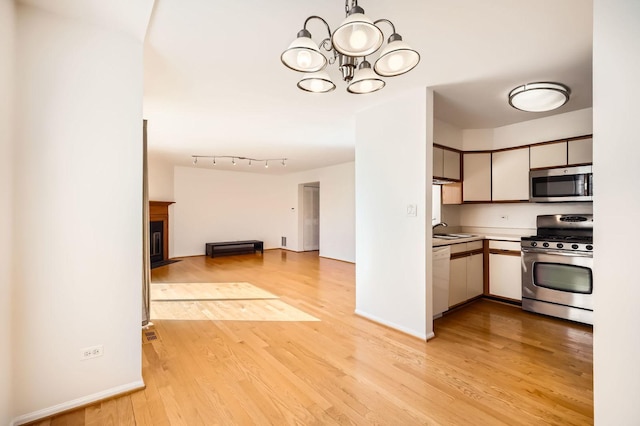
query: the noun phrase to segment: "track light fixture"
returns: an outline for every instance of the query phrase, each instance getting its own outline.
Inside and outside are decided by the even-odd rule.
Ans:
[[[413,69],[420,62],[420,54],[403,42],[392,22],[387,19],[373,21],[364,15],[364,10],[358,6],[357,0],[345,0],[346,18],[332,34],[329,24],[323,18],[315,15],[310,16],[305,20],[303,29],[298,32],[297,37],[281,55],[281,62],[292,70],[306,73],[297,85],[300,89],[315,93],[324,93],[332,91],[336,87],[325,69],[327,65],[337,63],[344,81],[350,83],[347,88],[349,93],[361,94],[374,92],[383,88],[385,83],[380,77],[390,77],[403,74]],[[311,34],[307,29],[307,24],[312,20],[322,21],[329,35],[317,45],[311,38]],[[383,32],[378,25],[383,22],[391,25],[392,33],[372,68],[365,58],[379,50],[384,40]],[[328,59],[319,49],[324,49],[329,55]]]
[[[247,161],[249,166],[251,166],[253,162],[264,162],[264,167],[267,168],[269,167],[269,161],[273,161],[280,162],[284,168],[286,165],[287,158],[279,158],[259,159],[247,157],[239,156],[224,156],[196,155],[192,155],[192,159],[193,165],[197,165],[199,158],[211,158],[213,166],[217,166],[216,159],[231,159],[231,163],[234,167],[238,161]]]

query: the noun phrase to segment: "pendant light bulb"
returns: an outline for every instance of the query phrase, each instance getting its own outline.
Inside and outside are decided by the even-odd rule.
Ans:
[[[283,159],[282,162],[282,166],[285,167],[286,167],[285,159]]]
[[[268,160],[265,160],[265,168],[266,168],[270,167],[268,165]]]
[[[193,165],[196,165],[197,163],[197,157],[194,156],[193,159]]]
[[[213,166],[216,166],[216,159],[214,156],[213,161]]]
[[[235,158],[232,158],[232,165],[235,166],[236,164]]]

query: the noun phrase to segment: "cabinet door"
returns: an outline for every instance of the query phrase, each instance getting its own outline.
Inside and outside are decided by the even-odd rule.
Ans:
[[[464,153],[463,158],[463,201],[491,201],[491,153]]]
[[[467,257],[462,257],[460,258],[450,260],[449,292],[449,306],[457,305],[467,300],[466,293],[467,265]]]
[[[497,201],[507,201],[528,200],[529,196],[529,147],[497,152],[492,154],[492,161],[491,165],[492,177],[492,200]]]
[[[490,294],[517,300],[522,300],[522,284],[521,259],[519,256],[498,254],[491,253],[489,261],[489,290]]]
[[[467,257],[467,287],[466,298],[470,299],[483,294],[484,290],[483,279],[483,254],[480,253]]]
[[[444,177],[444,150],[441,148],[433,147],[433,177]]]
[[[565,166],[567,163],[567,142],[560,142],[556,143],[532,146],[530,150],[530,168],[559,167]]]
[[[451,179],[460,180],[460,155],[458,152],[447,150],[443,150],[443,176],[447,178]]]
[[[593,163],[593,158],[592,149],[593,141],[592,137],[587,139],[582,139],[570,141],[568,143],[568,164],[588,164]]]

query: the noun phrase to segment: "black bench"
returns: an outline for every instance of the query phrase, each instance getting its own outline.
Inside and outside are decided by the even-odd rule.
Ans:
[[[232,241],[224,242],[206,243],[206,255],[212,258],[216,255],[224,255],[241,254],[256,253],[257,251],[264,252],[263,243],[262,241],[254,240],[247,240],[245,241]]]

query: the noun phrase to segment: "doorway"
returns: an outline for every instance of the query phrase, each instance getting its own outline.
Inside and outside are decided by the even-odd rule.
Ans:
[[[301,211],[302,223],[302,247],[303,251],[315,251],[319,250],[319,229],[320,223],[319,219],[320,213],[320,182],[313,182],[311,183],[302,184],[302,207]]]

